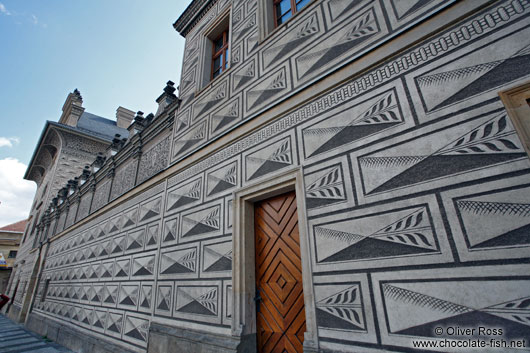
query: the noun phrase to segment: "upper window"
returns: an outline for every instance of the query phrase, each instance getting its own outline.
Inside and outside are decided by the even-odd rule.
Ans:
[[[230,12],[228,7],[223,13],[205,29],[200,37],[200,60],[203,62],[199,64],[201,68],[198,81],[197,90],[201,90],[218,77],[225,73],[230,67]]]
[[[212,61],[211,80],[218,76],[228,68],[229,57],[228,40],[228,29],[225,29],[217,38],[213,40],[212,50],[213,52]]]
[[[275,26],[278,26],[284,23],[295,14],[308,4],[311,0],[273,0],[274,4]]]
[[[18,251],[13,251],[13,250],[9,252],[8,258],[16,258],[17,252]]]
[[[499,92],[499,94],[506,108],[508,115],[511,119],[515,129],[518,134],[524,148],[530,156],[530,82],[526,82],[526,83],[509,89],[505,91]]]

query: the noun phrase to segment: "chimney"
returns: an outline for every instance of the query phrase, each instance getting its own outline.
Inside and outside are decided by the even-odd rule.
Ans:
[[[123,107],[119,106],[116,111],[116,114],[117,126],[121,128],[127,129],[131,123],[135,116],[135,112],[132,111]]]
[[[63,112],[58,122],[64,124],[71,126],[77,126],[78,121],[85,109],[81,106],[83,102],[82,97],[78,89],[75,89],[74,92],[70,93],[67,97],[62,109]]]
[[[167,106],[174,102],[177,98],[175,94],[174,93],[175,91],[174,82],[170,81],[168,81],[165,88],[164,88],[163,92],[156,100],[157,104],[158,102],[158,107],[157,111],[155,115],[157,116],[161,114]]]

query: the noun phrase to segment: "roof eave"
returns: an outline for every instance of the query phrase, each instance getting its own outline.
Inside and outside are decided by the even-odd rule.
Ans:
[[[111,142],[111,140],[91,135],[62,124],[56,122],[46,121],[45,127],[44,127],[35,149],[27,168],[23,178],[26,180],[32,180],[27,178],[29,178],[29,174],[33,166],[36,157],[37,157],[41,147],[42,142],[48,130],[51,126],[60,130],[79,135],[89,139],[95,140],[100,142],[109,143]]]
[[[29,179],[28,179],[31,168],[32,169],[34,161],[37,156],[40,149],[40,147],[48,128],[50,124],[50,121],[46,121],[45,125],[42,131],[37,144],[31,158],[23,178],[26,180],[31,180]]]
[[[174,29],[182,36],[185,37],[187,33],[190,26],[194,23],[196,18],[200,16],[204,8],[211,2],[215,2],[217,0],[193,0],[184,11],[180,16],[173,24]]]

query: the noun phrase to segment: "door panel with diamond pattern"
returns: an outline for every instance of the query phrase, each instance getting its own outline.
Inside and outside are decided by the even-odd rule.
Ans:
[[[255,204],[256,283],[261,299],[257,307],[257,339],[258,351],[262,353],[271,352],[302,352],[305,327],[305,315],[298,224],[297,209],[295,193],[291,192]]]

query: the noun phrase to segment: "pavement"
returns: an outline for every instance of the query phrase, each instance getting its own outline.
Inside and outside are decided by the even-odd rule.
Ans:
[[[19,353],[23,352],[40,353],[74,353],[74,352],[55,343],[24,328],[25,327],[12,321],[0,313],[0,353]]]

